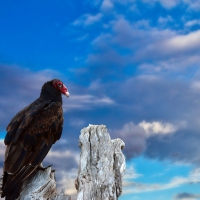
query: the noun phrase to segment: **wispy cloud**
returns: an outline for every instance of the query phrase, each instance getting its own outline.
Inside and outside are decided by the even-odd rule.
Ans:
[[[164,47],[168,49],[170,48],[174,51],[190,51],[192,49],[198,49],[199,47],[200,31],[198,30],[196,31],[195,31],[185,35],[178,35],[174,37],[171,38],[163,43]]]
[[[78,172],[78,169],[79,155],[77,152],[68,150],[54,150],[52,149],[45,158],[44,163],[45,166],[52,165],[53,165],[52,168],[56,170],[56,174],[55,172],[57,187],[60,189],[64,189],[65,193],[72,196],[72,198],[75,198],[77,192],[75,188],[75,180],[77,176]]]
[[[185,0],[189,5],[188,10],[190,11],[194,11],[198,12],[200,9],[200,2],[199,1]]]
[[[101,5],[101,10],[104,11],[111,10],[113,8],[113,4],[111,0],[103,0],[103,1]]]
[[[121,129],[117,130],[111,130],[112,132],[112,134],[116,135],[120,138],[125,142],[126,146],[124,150],[125,154],[126,154],[127,158],[131,158],[140,155],[145,149],[146,148],[145,135],[144,129],[137,125],[136,125],[132,122],[125,124]],[[132,139],[133,138],[135,139]]]
[[[63,171],[65,170],[59,171],[59,176],[57,172],[56,176],[57,182],[58,187],[64,189],[65,193],[69,195],[71,195],[72,199],[76,199],[77,195],[77,190],[75,188],[75,179],[77,178],[78,170],[79,169],[75,168],[74,169]]]
[[[115,104],[114,100],[111,99],[111,98],[104,96],[106,97],[99,97],[91,95],[72,95],[67,103],[66,101],[63,106],[65,112],[66,111],[70,109],[82,109],[84,110],[93,109],[93,106],[97,106],[97,105],[101,107],[102,106],[111,105]]]
[[[169,25],[167,24],[174,21],[172,17],[169,15],[165,16],[167,17],[159,17],[158,20],[159,25],[163,26],[163,27],[167,25]]]
[[[102,17],[102,15],[103,14],[99,13],[95,15],[87,14],[85,14],[78,19],[73,22],[72,24],[75,26],[88,26],[100,21]]]
[[[124,192],[127,194],[138,193],[151,191],[164,190],[178,187],[185,184],[199,184],[200,182],[200,169],[197,169],[193,171],[186,177],[176,177],[172,178],[172,180],[167,183],[163,184],[148,184],[133,182],[126,183],[126,187],[124,188]]]
[[[3,165],[5,152],[6,147],[4,143],[4,140],[0,140],[0,169],[3,169]],[[0,173],[0,178],[3,173],[3,170],[1,170]]]
[[[139,126],[143,128],[144,129],[146,134],[148,135],[146,136],[149,136],[157,134],[168,134],[173,133],[178,129],[175,126],[169,123],[156,122],[154,122],[150,123],[150,122],[143,121],[139,123]]]
[[[178,128],[173,125],[169,123],[158,122],[150,122],[142,121],[137,125],[132,122],[126,123],[121,129],[117,130],[111,130],[111,133],[116,135],[124,140],[126,147],[124,150],[125,154],[126,154],[127,158],[131,158],[137,156],[141,154],[145,151],[146,147],[147,138],[153,136],[157,135],[160,136],[174,133]]]
[[[126,166],[125,174],[124,174],[123,178],[124,182],[123,185],[126,185],[127,180],[128,181],[132,181],[133,179],[137,179],[139,177],[144,176],[142,174],[138,174],[135,169],[135,167],[133,163],[129,164],[131,165]]]
[[[185,24],[185,26],[189,26],[200,25],[200,20],[195,20],[197,19],[189,21]]]
[[[143,0],[143,2],[148,3],[152,3],[150,4],[158,2],[165,8],[168,9],[170,9],[176,6],[180,3],[180,0],[152,0],[154,1],[147,0]]]

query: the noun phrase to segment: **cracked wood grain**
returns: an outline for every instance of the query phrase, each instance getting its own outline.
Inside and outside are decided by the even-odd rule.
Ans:
[[[81,130],[81,134],[79,138],[79,145],[81,149],[78,176],[75,182],[75,185],[78,192],[77,200],[117,200],[122,192],[122,179],[125,169],[125,158],[121,150],[125,145],[121,139],[117,139],[111,140],[105,125],[89,125],[89,126]]]
[[[75,181],[75,186],[77,190],[77,200],[117,200],[122,192],[122,180],[125,170],[125,158],[122,152],[122,150],[125,146],[124,142],[119,138],[111,140],[110,136],[105,125],[90,125],[87,127],[82,129],[79,138],[79,146],[81,150],[79,164],[79,168],[77,177]],[[24,181],[21,194],[17,200],[71,200],[71,197],[65,194],[64,191],[59,191],[56,187],[55,175],[50,166],[45,170],[38,170],[29,177]],[[1,187],[2,179],[1,177],[0,182],[0,189]]]
[[[52,171],[51,167],[48,167],[48,168],[43,171],[44,170],[38,170],[34,173],[28,178],[24,181],[21,194],[17,200],[68,200],[72,199],[68,195],[64,194],[64,191],[58,191],[57,187],[56,189],[56,184],[54,172]]]

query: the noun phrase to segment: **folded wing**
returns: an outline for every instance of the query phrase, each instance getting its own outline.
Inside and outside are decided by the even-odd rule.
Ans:
[[[49,151],[51,147],[56,141],[60,139],[62,131],[63,123],[63,119],[62,106],[60,102],[56,102],[46,101],[42,102],[38,101],[25,108],[16,115],[8,126],[7,129],[7,134],[5,138],[5,143],[7,147],[5,155],[4,168],[3,186],[3,190],[2,197],[6,196],[16,185],[20,183],[31,174],[34,172],[34,171],[43,160]]]

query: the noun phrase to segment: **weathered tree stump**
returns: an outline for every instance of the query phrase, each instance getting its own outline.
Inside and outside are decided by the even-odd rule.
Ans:
[[[45,170],[38,170],[34,173],[28,178],[24,181],[21,194],[17,200],[63,200],[68,200],[72,199],[69,197],[71,196],[65,195],[63,191],[58,191],[56,187],[56,183],[54,173],[51,168],[52,167],[49,167]]]
[[[125,170],[125,158],[121,151],[125,145],[121,139],[117,139],[111,140],[107,130],[106,126],[102,125],[89,125],[89,126],[81,130],[81,134],[79,137],[79,145],[81,149],[81,153],[80,157],[79,166],[78,176],[75,182],[76,189],[78,190],[78,195],[77,200],[117,200],[122,192],[122,177]]]
[[[78,175],[75,181],[75,186],[78,192],[77,200],[117,200],[122,192],[122,177],[124,173],[125,169],[125,158],[121,150],[125,145],[121,139],[117,139],[111,140],[105,125],[89,125],[89,126],[81,130],[81,134],[79,137],[79,145],[81,150]],[[50,166],[45,170],[38,170],[25,180],[22,187],[22,192],[17,200],[71,200],[71,197],[67,195],[62,191],[58,191],[56,187],[56,183],[54,173]],[[0,187],[1,189],[2,179],[0,179]]]

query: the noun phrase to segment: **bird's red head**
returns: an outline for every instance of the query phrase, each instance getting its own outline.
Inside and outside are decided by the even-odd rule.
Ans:
[[[52,82],[52,86],[58,90],[63,94],[67,96],[68,98],[70,95],[67,88],[63,83],[63,82],[57,79],[53,79]]]

